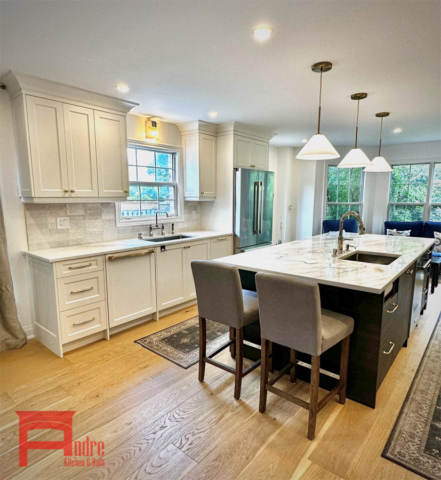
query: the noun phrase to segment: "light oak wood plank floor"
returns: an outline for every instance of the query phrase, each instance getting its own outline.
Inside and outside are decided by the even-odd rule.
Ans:
[[[114,335],[110,341],[103,340],[68,353],[62,360],[33,339],[22,349],[0,353],[0,478],[5,479],[47,480],[80,479],[249,480],[393,480],[397,479],[412,480],[420,477],[382,458],[381,452],[393,426],[441,310],[441,288],[429,298],[429,306],[409,341],[409,347],[402,349],[378,393],[378,407],[374,410],[348,400],[345,407],[333,401],[318,416],[317,437],[311,442],[307,440],[307,412],[269,393],[267,412],[263,415],[258,412],[260,368],[244,379],[241,400],[235,401],[233,397],[234,382],[232,375],[208,365],[205,383],[197,381],[197,366],[184,370],[134,343],[134,340],[195,316],[198,310],[194,306]],[[66,467],[62,451],[29,450],[29,467],[18,467],[18,417],[15,410],[74,410],[74,440],[103,441],[105,445],[104,466]],[[280,381],[282,388],[307,400],[309,386],[301,381],[293,385],[285,378]],[[30,433],[28,438],[42,441],[62,439],[58,432],[41,430]],[[219,360],[234,365],[228,352],[223,352]]]

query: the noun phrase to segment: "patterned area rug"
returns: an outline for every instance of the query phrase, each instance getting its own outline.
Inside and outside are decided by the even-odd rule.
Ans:
[[[199,359],[199,321],[197,316],[160,331],[137,340],[134,342],[186,369],[197,363]],[[229,327],[207,319],[207,357],[219,348],[229,342]]]
[[[382,456],[408,469],[421,476],[431,480],[441,480],[441,314],[403,405],[396,423],[383,452]]]

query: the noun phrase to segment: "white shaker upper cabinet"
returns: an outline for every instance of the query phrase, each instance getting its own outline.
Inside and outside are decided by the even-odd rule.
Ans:
[[[117,197],[126,198],[129,192],[128,177],[127,149],[126,132],[126,120],[125,116],[108,113],[94,110],[97,160],[99,184],[99,197]]]
[[[57,101],[31,96],[26,96],[26,103],[28,119],[28,126],[32,174],[35,197],[62,197],[69,196],[68,171],[64,131],[63,110],[63,104]]]
[[[234,135],[234,168],[253,168],[267,170],[269,162],[269,143],[264,141],[254,139],[238,135]]]
[[[68,171],[69,185],[69,192],[72,197],[98,197],[98,189],[97,168],[95,143],[94,110],[87,108],[63,103]]]

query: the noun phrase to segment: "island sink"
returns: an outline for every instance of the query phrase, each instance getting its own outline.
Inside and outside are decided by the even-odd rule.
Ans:
[[[356,251],[344,256],[340,257],[340,259],[345,260],[367,263],[383,265],[388,265],[400,257],[400,255],[384,254],[380,254],[369,252]]]

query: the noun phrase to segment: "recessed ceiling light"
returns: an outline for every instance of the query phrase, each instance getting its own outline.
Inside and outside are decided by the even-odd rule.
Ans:
[[[305,138],[306,139],[302,139],[302,143],[307,143],[308,140]]]
[[[116,87],[117,90],[122,93],[126,93],[130,90],[128,86],[124,84],[118,84]]]
[[[258,27],[253,30],[253,34],[256,39],[261,41],[267,39],[271,36],[272,32],[272,28],[268,27]]]
[[[219,113],[215,111],[212,111],[207,114],[212,118],[216,118],[219,114]]]
[[[395,133],[400,133],[402,132],[402,128],[396,128],[392,131]]]

